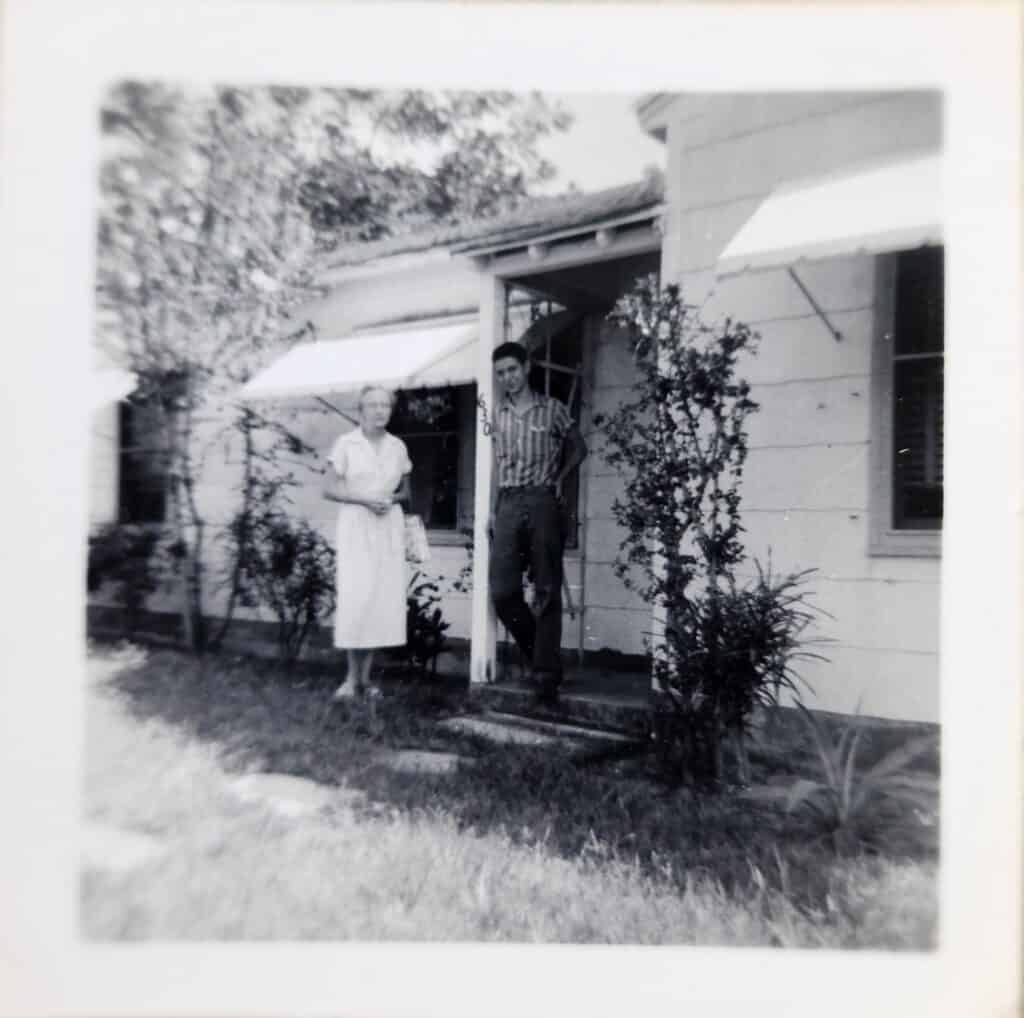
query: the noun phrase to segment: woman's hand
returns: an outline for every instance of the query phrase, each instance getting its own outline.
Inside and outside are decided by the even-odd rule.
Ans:
[[[365,505],[373,512],[378,515],[384,515],[389,512],[393,504],[393,498],[389,496],[384,498],[372,498],[366,500]]]

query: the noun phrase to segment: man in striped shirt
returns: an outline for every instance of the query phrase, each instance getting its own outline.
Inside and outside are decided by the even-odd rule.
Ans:
[[[562,594],[565,521],[560,500],[563,480],[584,458],[588,450],[566,407],[556,399],[534,392],[527,383],[527,351],[518,343],[502,343],[492,354],[498,385],[503,394],[494,411],[492,422],[495,462],[490,531],[492,539],[489,580],[496,613],[532,666],[532,678],[542,702],[556,704],[562,675],[561,658]],[[534,607],[531,612],[523,596],[523,567],[528,569],[534,585]]]

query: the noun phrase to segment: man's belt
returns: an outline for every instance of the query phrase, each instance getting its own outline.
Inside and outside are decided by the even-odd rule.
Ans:
[[[521,493],[542,492],[556,494],[556,487],[552,484],[548,485],[527,485],[505,486],[499,487],[499,493]]]

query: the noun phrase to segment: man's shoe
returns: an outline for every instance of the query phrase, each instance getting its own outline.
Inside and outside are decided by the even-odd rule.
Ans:
[[[550,707],[557,707],[560,701],[559,688],[561,681],[561,675],[557,673],[545,672],[535,672],[533,678],[535,689],[535,698],[538,705]]]

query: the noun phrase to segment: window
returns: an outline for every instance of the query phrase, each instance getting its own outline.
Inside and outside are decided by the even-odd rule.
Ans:
[[[163,444],[162,409],[156,399],[125,401],[119,404],[118,518],[121,523],[133,524],[162,523],[166,520],[168,487],[167,462]]]
[[[884,554],[937,554],[943,509],[944,256],[942,248],[929,248],[899,253],[883,266],[881,342],[876,351],[876,393],[881,404],[876,438],[878,471],[873,551]]]
[[[469,387],[399,391],[389,429],[406,443],[413,466],[411,477],[412,500],[411,511],[421,516],[428,530],[455,531],[459,521],[460,406],[460,391]]]
[[[897,260],[893,346],[893,470],[892,525],[895,529],[940,529],[942,517],[943,413],[943,262],[941,249],[925,249],[901,255]]]

